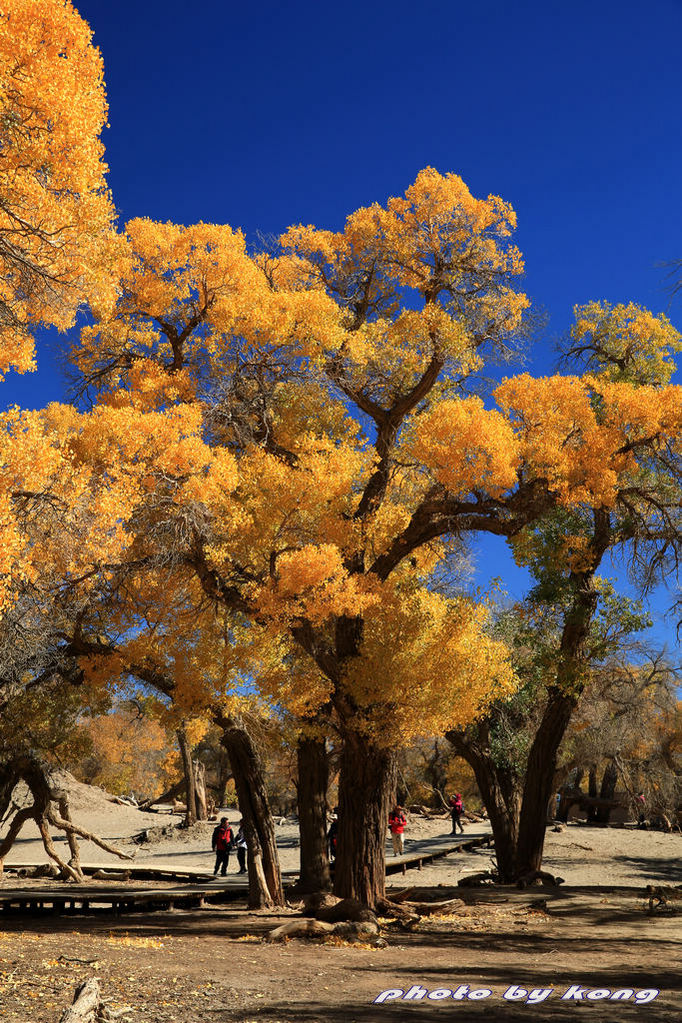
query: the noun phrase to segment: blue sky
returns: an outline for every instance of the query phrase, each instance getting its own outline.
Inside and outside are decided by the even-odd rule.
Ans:
[[[572,2],[488,0],[485,4],[425,0],[331,4],[299,0],[293,3],[154,0],[75,0],[104,56],[111,124],[105,135],[111,187],[122,222],[136,215],[185,223],[201,220],[241,226],[251,238],[258,231],[277,233],[296,221],[336,228],[354,208],[401,193],[424,165],[461,174],[475,195],[499,194],[514,205],[520,221],[516,239],[526,258],[526,290],[550,315],[546,335],[531,355],[530,368],[539,374],[553,368],[552,339],[568,327],[573,305],[595,299],[640,302],[658,311],[669,306],[660,263],[682,255],[682,205],[679,198],[682,155],[681,83],[682,0]],[[52,334],[41,347],[39,373],[31,378],[8,377],[4,400],[34,407],[63,395],[51,350],[64,342]],[[503,551],[485,555],[483,569],[504,565]],[[682,326],[682,302],[669,308],[673,321]],[[523,577],[510,574],[510,590],[518,591]]]

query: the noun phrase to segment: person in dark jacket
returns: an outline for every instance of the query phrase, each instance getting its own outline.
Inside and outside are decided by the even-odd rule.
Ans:
[[[232,830],[229,825],[228,819],[224,816],[218,825],[214,830],[212,838],[212,848],[216,853],[216,861],[214,871],[214,876],[218,875],[219,869],[221,872],[221,876],[226,876],[230,852],[233,842]]]
[[[334,863],[336,858],[338,834],[338,808],[335,807],[334,810],[331,823],[327,834],[329,855],[330,863]]]
[[[246,862],[247,854],[247,844],[244,832],[244,827],[242,822],[236,835],[235,842],[237,857],[239,865],[239,869],[238,873],[242,874],[247,872]]]
[[[456,793],[449,798],[449,806],[451,811],[452,827],[452,835],[457,834],[457,828],[459,828],[460,833],[464,834],[464,829],[461,821],[461,817],[464,809],[462,798],[460,793]]]

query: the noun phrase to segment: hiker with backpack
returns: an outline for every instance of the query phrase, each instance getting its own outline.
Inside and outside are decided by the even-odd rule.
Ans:
[[[449,798],[449,805],[451,810],[452,826],[452,835],[457,834],[457,828],[459,827],[460,834],[465,832],[461,821],[461,817],[464,810],[462,798],[460,793],[456,793]]]
[[[214,829],[212,839],[212,848],[216,855],[216,861],[214,871],[214,876],[218,875],[219,869],[221,872],[221,876],[226,877],[230,851],[233,846],[233,834],[227,818],[223,816],[218,826]]]

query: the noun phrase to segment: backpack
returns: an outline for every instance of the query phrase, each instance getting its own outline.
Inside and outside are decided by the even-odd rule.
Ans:
[[[453,803],[453,809],[460,814],[463,810],[463,803],[461,797],[457,796]]]
[[[216,844],[216,849],[222,852],[229,851],[232,846],[232,831],[229,826],[224,829],[219,829]]]

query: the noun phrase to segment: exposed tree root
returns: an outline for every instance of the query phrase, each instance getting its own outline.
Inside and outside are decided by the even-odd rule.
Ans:
[[[44,848],[48,855],[60,868],[62,878],[78,882],[84,881],[80,858],[78,838],[89,840],[104,850],[124,859],[133,859],[133,855],[124,852],[74,823],[71,818],[67,793],[58,787],[48,767],[31,756],[18,756],[0,767],[0,817],[10,820],[8,833],[0,843],[0,875],[3,871],[4,860],[27,820],[34,820],[39,830]],[[55,847],[49,831],[49,825],[66,833],[70,854],[69,863],[62,859]],[[21,781],[25,782],[33,799],[32,805],[18,809],[12,799],[12,793],[16,785]],[[55,803],[60,812],[54,809]]]

